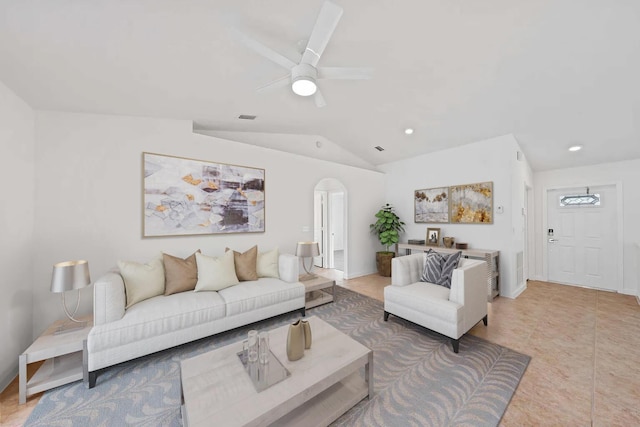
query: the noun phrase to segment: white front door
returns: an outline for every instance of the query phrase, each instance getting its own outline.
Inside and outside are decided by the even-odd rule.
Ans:
[[[549,190],[547,196],[547,233],[548,277],[549,281],[618,291],[618,261],[622,254],[617,254],[617,219],[617,194],[615,185],[590,187],[588,192],[592,200],[599,199],[597,204],[582,203],[574,204],[578,199],[567,196],[587,195],[587,187],[556,190]],[[565,203],[560,202],[565,197]]]

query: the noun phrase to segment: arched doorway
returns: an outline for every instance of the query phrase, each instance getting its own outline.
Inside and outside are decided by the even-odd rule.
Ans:
[[[345,186],[338,180],[334,178],[326,178],[319,181],[314,190],[314,240],[319,243],[321,256],[314,258],[314,264],[318,267],[335,270],[343,273],[344,278],[348,277],[348,272],[347,215],[347,191]]]

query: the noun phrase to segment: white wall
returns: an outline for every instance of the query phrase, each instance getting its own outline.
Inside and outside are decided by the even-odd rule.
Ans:
[[[524,205],[525,182],[532,186],[531,170],[525,158],[521,161],[516,160],[517,152],[521,151],[513,135],[507,135],[462,146],[379,166],[387,174],[386,187],[386,202],[393,205],[401,218],[406,224],[406,231],[400,240],[405,242],[409,239],[425,239],[427,227],[441,228],[441,236],[452,236],[459,242],[467,242],[470,248],[500,250],[501,296],[515,297],[525,289],[515,282],[515,253],[523,249],[524,243],[522,236],[524,225],[520,208]],[[494,203],[494,224],[426,224],[414,222],[414,190],[449,186],[486,181],[493,181]],[[503,206],[504,214],[497,214],[497,206]]]
[[[633,295],[640,295],[640,289],[638,273],[636,269],[636,246],[640,241],[640,194],[637,187],[640,182],[640,159],[574,168],[540,172],[534,173],[535,193],[535,244],[536,252],[535,277],[540,280],[546,280],[545,273],[546,254],[545,250],[546,226],[543,222],[545,214],[542,201],[546,196],[547,189],[575,186],[609,184],[620,183],[622,188],[623,228],[623,286],[621,292]]]
[[[35,144],[34,129],[34,111],[0,81],[0,180],[3,184],[0,205],[0,271],[2,275],[0,282],[0,349],[0,391],[16,376],[19,356],[32,342],[32,291],[34,258],[33,253],[34,195],[35,187],[34,148]]]
[[[369,234],[368,224],[382,202],[383,195],[368,190],[384,186],[384,174],[193,133],[191,122],[157,119],[49,112],[38,112],[36,121],[37,137],[36,159],[37,177],[35,232],[38,237],[34,268],[35,281],[34,298],[35,311],[41,314],[34,320],[34,333],[40,333],[51,321],[64,316],[57,300],[48,290],[52,264],[59,261],[80,258],[88,259],[93,281],[121,259],[145,261],[162,251],[185,257],[199,248],[206,254],[222,254],[226,246],[243,251],[256,244],[264,251],[278,246],[281,252],[295,253],[296,242],[313,239],[313,231],[303,232],[301,227],[313,224],[313,206],[314,186],[323,178],[332,177],[344,184],[349,195],[349,270],[352,277],[375,272],[375,237]],[[266,233],[157,238],[142,238],[142,155],[144,151],[261,168],[266,170]],[[83,312],[91,312],[91,294],[86,291],[82,305]]]

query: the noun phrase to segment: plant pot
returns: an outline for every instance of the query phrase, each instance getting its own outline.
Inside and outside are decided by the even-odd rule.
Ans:
[[[391,270],[392,260],[395,256],[394,252],[381,251],[376,253],[376,264],[378,272],[381,276],[387,277],[391,277]]]

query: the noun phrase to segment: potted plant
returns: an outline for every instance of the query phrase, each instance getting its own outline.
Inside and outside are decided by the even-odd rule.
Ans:
[[[401,221],[391,205],[387,203],[374,215],[378,219],[374,224],[370,224],[370,229],[371,233],[376,234],[381,244],[385,247],[385,251],[380,251],[376,253],[376,263],[379,274],[386,277],[391,277],[391,259],[395,256],[395,252],[389,251],[389,247],[399,242],[399,232],[404,231],[404,227],[405,223]]]

